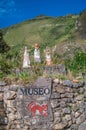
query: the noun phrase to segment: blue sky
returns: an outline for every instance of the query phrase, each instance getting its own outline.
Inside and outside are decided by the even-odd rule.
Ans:
[[[33,18],[41,14],[42,14],[55,17],[58,16],[63,16],[69,14],[79,14],[82,10],[86,9],[86,0],[0,0],[0,28],[2,28],[13,25],[14,24],[21,22],[25,20]]]

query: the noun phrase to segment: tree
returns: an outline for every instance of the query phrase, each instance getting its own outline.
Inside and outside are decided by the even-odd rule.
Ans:
[[[9,51],[10,48],[6,43],[3,38],[3,34],[1,30],[0,31],[0,53],[4,53]]]
[[[79,30],[80,28],[80,34],[81,32],[82,36],[86,37],[86,10],[85,10],[81,12],[79,17],[79,21],[81,25],[80,24]]]

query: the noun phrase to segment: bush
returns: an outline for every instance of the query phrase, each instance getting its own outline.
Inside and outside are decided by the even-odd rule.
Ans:
[[[85,73],[86,73],[86,52],[80,51],[81,50],[77,51],[76,50],[74,57],[74,59],[73,60],[69,59],[66,60],[65,63],[67,67],[67,69],[69,69],[75,73],[80,73],[78,72]]]

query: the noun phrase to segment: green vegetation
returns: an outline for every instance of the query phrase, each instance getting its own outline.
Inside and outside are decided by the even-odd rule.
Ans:
[[[71,75],[72,74],[76,75],[79,73],[85,74],[86,72],[86,40],[84,36],[83,39],[81,34],[85,35],[86,29],[85,27],[86,25],[85,19],[86,21],[86,11],[83,11],[79,16],[77,15],[68,15],[64,17],[57,17],[55,18],[42,15],[38,16],[34,19],[28,20],[16,25],[14,25],[8,28],[2,29],[2,32],[0,32],[0,78],[3,78],[10,81],[10,80],[19,82],[24,81],[24,83],[29,82],[33,82],[33,80],[42,75],[41,67],[45,65],[45,61],[44,50],[48,45],[51,48],[53,60],[53,64],[65,63],[63,64],[65,64],[69,74]],[[21,71],[21,73],[17,74],[13,73],[12,69],[17,69],[22,70],[22,65],[24,49],[24,46],[27,46],[29,50],[33,74],[29,73],[25,71]],[[34,43],[37,43],[35,42],[39,43],[40,47],[42,62],[41,64],[35,64],[33,58]],[[75,29],[76,20],[80,22],[81,22],[80,28],[77,23],[78,30]],[[62,78],[66,78],[62,76],[58,76]]]
[[[85,74],[86,72],[86,52],[84,52],[81,50],[77,51],[76,51],[73,59],[71,60],[72,59],[67,59],[65,62],[68,69],[70,69],[73,73],[74,71],[74,74],[80,73]]]

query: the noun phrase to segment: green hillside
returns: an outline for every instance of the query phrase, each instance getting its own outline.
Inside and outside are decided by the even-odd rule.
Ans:
[[[70,68],[70,71],[74,71],[75,73],[82,72],[80,71],[85,72],[86,70],[86,29],[85,27],[86,23],[86,19],[85,14],[86,16],[86,11],[84,11],[79,15],[70,15],[59,17],[50,17],[42,15],[30,20],[27,20],[18,24],[16,24],[10,27],[2,29],[4,35],[3,36],[4,40],[6,43],[10,48],[10,50],[5,54],[0,55],[0,60],[2,61],[0,64],[0,70],[1,76],[3,72],[6,73],[10,73],[10,70],[13,68],[17,67],[21,68],[22,66],[23,54],[24,50],[24,46],[27,45],[28,48],[30,53],[31,63],[33,66],[33,55],[34,43],[39,43],[42,56],[42,62],[41,66],[44,65],[45,65],[44,56],[44,49],[48,46],[50,47],[52,51],[53,61],[54,64],[60,63],[64,63],[69,70]],[[79,59],[78,55],[82,55],[81,59]],[[6,62],[3,61],[5,60]]]
[[[76,43],[78,47],[79,46],[84,49],[86,41],[84,36],[83,40],[81,37],[80,28],[78,31],[76,28],[76,21],[81,17],[77,15],[69,15],[62,17],[50,17],[41,15],[31,20],[28,20],[5,29],[4,30],[5,33],[4,38],[7,44],[12,47],[20,45],[20,47],[19,49],[24,46],[27,45],[29,49],[33,48],[34,43],[36,43],[36,42],[40,44],[40,49],[45,49],[46,46],[52,47],[57,46],[58,50],[62,48],[64,50],[63,46],[70,42],[72,42],[72,45]]]
[[[54,17],[40,16],[35,18],[31,20],[28,20],[17,25],[12,26],[7,29],[4,37],[6,42],[7,42],[8,45],[12,46],[18,44],[23,44],[31,46],[36,42],[37,42],[41,45],[45,46],[46,43],[48,46],[52,46],[58,44],[60,42],[64,42],[75,37],[74,35],[75,31],[75,22],[78,16],[72,15],[63,17],[52,18]]]

